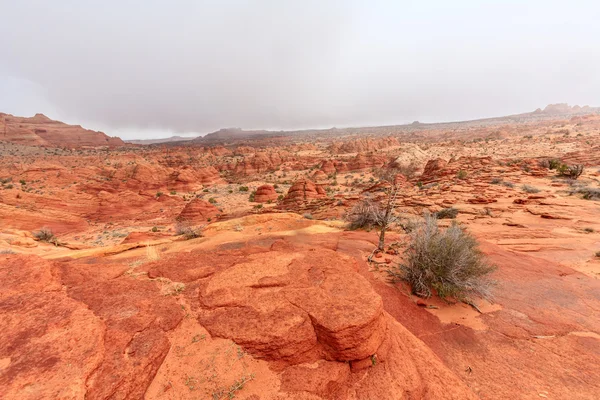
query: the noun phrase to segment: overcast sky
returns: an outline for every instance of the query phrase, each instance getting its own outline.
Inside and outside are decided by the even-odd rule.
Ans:
[[[300,0],[247,1],[123,0],[116,1],[58,0],[50,1],[0,0],[0,111],[27,117],[39,112],[51,117],[126,138],[148,138],[190,133],[202,134],[225,127],[284,129],[355,126],[460,120],[525,112],[555,102],[600,106],[600,1],[515,0],[321,1]]]

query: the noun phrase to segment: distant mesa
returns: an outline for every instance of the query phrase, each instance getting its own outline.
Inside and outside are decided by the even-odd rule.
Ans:
[[[550,104],[545,107],[543,111],[538,109],[533,113],[538,113],[542,112],[544,114],[555,115],[570,115],[568,114],[587,112],[593,111],[593,109],[587,105],[580,107],[578,104],[572,107],[565,103],[559,103],[555,104]]]
[[[78,125],[69,125],[62,122],[53,120],[42,114],[37,114],[31,118],[23,117],[18,117],[8,114],[0,113],[0,141],[26,145],[35,145],[53,147],[96,147],[107,146],[111,147],[124,146],[125,144],[119,137],[110,137],[103,133],[85,129]]]

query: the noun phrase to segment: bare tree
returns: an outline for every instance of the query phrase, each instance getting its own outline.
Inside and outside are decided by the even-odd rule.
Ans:
[[[385,182],[387,185],[385,192],[387,198],[385,206],[379,222],[380,230],[379,240],[377,249],[381,251],[384,250],[385,244],[385,234],[391,225],[398,220],[398,218],[395,213],[396,201],[401,189],[401,181],[397,177],[403,173],[397,168],[389,168],[387,169],[383,169],[377,174],[381,183]]]

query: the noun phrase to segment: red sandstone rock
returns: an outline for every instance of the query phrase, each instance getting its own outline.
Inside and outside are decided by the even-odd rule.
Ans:
[[[260,203],[264,203],[277,200],[278,195],[272,185],[267,184],[261,186],[257,188],[254,198],[254,201]]]
[[[54,121],[42,114],[37,114],[33,117],[29,118],[23,117],[16,117],[9,114],[0,113],[0,141],[4,141],[27,145],[40,145],[57,147],[108,146],[125,146],[125,144],[119,137],[110,137],[103,133],[85,129],[80,126],[68,125],[58,121]]]
[[[214,217],[220,213],[217,207],[210,203],[200,198],[195,198],[185,205],[185,206],[177,218],[178,221],[183,222],[190,224],[198,224],[206,222],[210,218]]]

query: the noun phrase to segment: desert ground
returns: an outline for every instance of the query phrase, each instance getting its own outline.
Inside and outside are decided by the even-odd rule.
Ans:
[[[600,112],[552,107],[522,116],[460,123],[285,133],[254,132],[245,136],[221,130],[209,138],[149,144],[130,143],[79,127],[59,123],[39,114],[29,119],[0,114],[0,399],[309,399],[598,399],[600,395]],[[363,199],[386,203],[378,171],[397,167],[404,174],[392,210],[405,224],[421,220],[423,216],[451,208],[458,210],[455,218],[438,220],[443,228],[455,223],[475,237],[486,259],[495,266],[493,298],[467,303],[448,298],[416,296],[408,283],[390,278],[389,269],[403,262],[411,236],[401,223],[393,224],[386,235],[385,250],[377,252],[378,228],[348,229],[348,214]],[[585,167],[580,177],[569,178],[548,167],[549,160]]]

